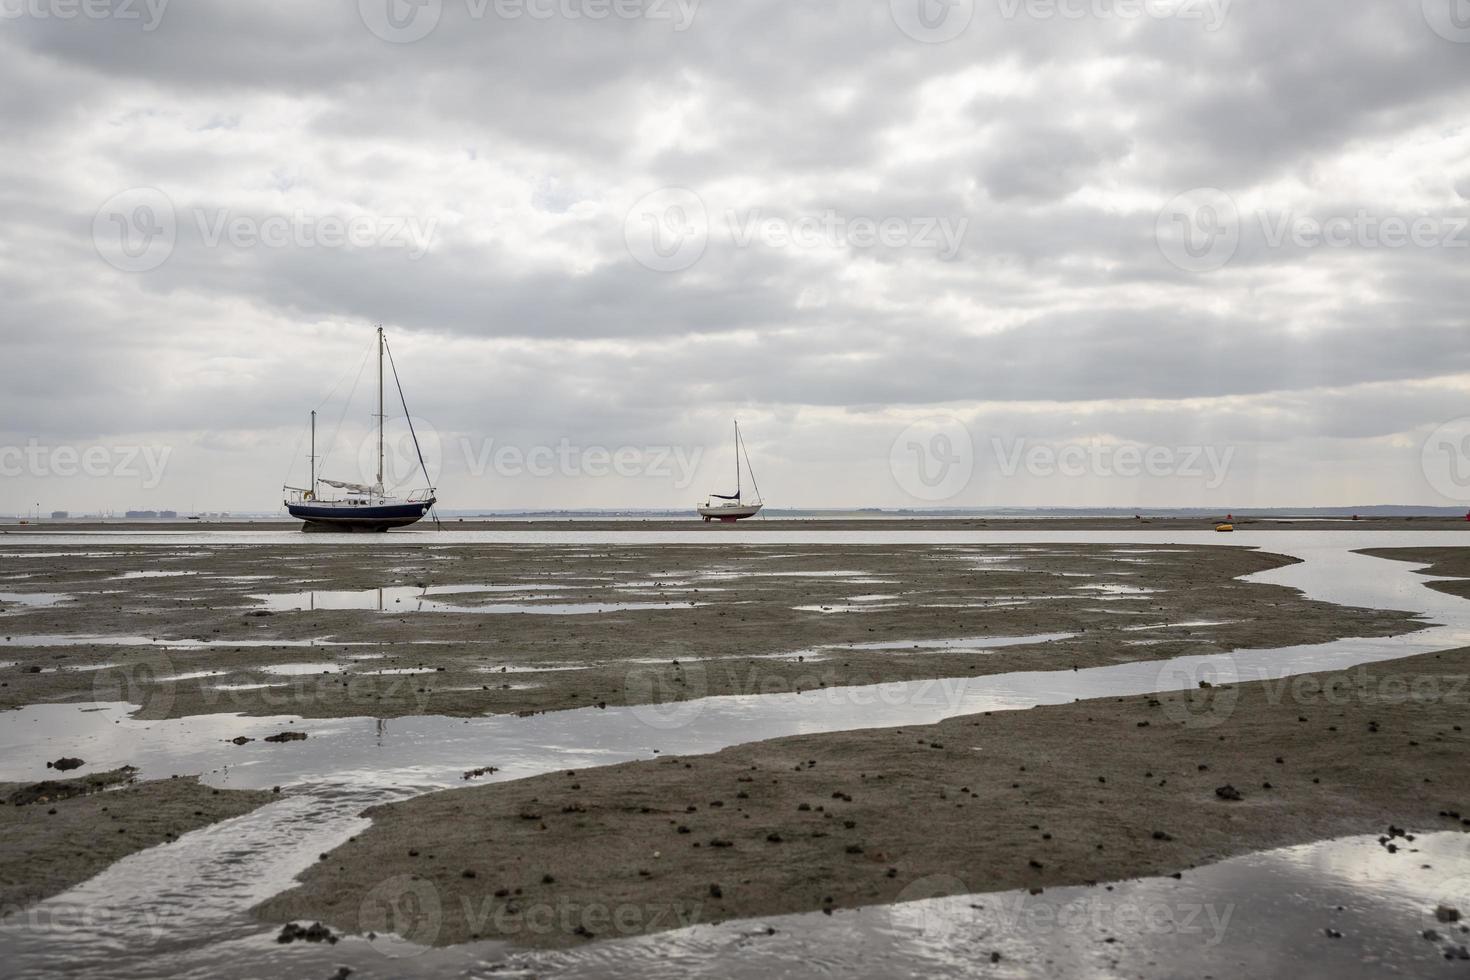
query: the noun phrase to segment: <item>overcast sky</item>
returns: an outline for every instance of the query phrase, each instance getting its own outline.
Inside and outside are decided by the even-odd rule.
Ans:
[[[444,507],[678,507],[733,488],[732,417],[740,417],[761,491],[772,506],[1246,506],[1470,503],[1470,7],[1461,0],[1120,0],[417,0],[0,0],[0,191],[6,207],[0,246],[0,512],[150,508],[264,510],[278,506],[282,481],[305,481],[307,412],[317,407],[327,476],[371,478],[372,324],[385,324]],[[390,482],[412,487],[400,407],[389,406]]]

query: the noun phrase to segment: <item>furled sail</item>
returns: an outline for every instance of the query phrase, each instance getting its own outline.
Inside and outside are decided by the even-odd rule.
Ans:
[[[337,481],[324,478],[320,478],[320,482],[324,483],[331,486],[351,492],[366,494],[371,494],[379,492],[377,488],[349,482]]]

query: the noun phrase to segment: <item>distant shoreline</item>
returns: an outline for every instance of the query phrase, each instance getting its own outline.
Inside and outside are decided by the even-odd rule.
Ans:
[[[585,531],[707,531],[713,536],[735,528],[744,531],[878,531],[955,530],[1054,531],[1213,530],[1221,517],[936,517],[932,516],[894,517],[885,515],[872,517],[796,518],[756,519],[730,524],[706,523],[697,518],[571,517],[440,518],[443,529],[457,531],[542,531],[575,529]],[[300,522],[282,518],[262,518],[249,520],[181,521],[127,519],[28,523],[0,523],[0,534],[68,534],[101,531],[131,531],[154,533],[202,531],[275,532],[300,528]],[[1439,531],[1470,530],[1470,522],[1461,516],[1423,515],[1349,518],[1308,516],[1296,517],[1236,517],[1232,523],[1239,530],[1261,531],[1282,530]],[[421,536],[434,533],[434,523],[426,521],[412,528],[387,532],[396,536]],[[330,541],[334,535],[323,534],[321,540]]]

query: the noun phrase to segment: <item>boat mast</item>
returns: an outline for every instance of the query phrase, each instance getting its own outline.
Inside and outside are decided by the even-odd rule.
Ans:
[[[383,329],[380,324],[377,328],[378,352],[378,446],[377,491],[380,496],[384,494],[383,475],[384,443],[384,383],[383,368],[384,344]]]
[[[735,457],[737,481],[737,488],[736,501],[739,502],[741,497],[740,474],[739,451],[739,438],[738,419],[734,421],[735,439]]]
[[[310,466],[310,471],[311,481],[310,488],[311,496],[315,498],[316,487],[317,483],[315,466],[316,458],[315,448],[316,420],[317,414],[316,410],[312,410],[311,415]]]

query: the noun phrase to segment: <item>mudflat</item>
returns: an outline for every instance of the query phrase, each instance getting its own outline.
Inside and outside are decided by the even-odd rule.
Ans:
[[[1292,589],[1240,580],[1292,561],[1246,547],[1042,544],[1024,545],[552,545],[430,545],[386,535],[371,547],[251,544],[132,547],[104,542],[82,547],[25,546],[8,549],[0,585],[0,709],[45,702],[133,702],[144,719],[224,712],[315,717],[516,713],[1035,670],[1066,669],[1404,632],[1412,627],[1409,616],[1308,601]]]
[[[0,783],[0,908],[0,920],[20,914],[23,908],[84,881],[129,854],[172,841],[184,833],[249,811],[275,798],[269,791],[219,790],[203,785],[193,776],[135,782],[126,768],[69,779],[63,776],[32,783]]]
[[[256,912],[267,920],[320,919],[346,930],[365,932],[392,924],[407,940],[426,945],[499,938],[527,947],[557,947],[710,921],[886,903],[941,895],[1102,882],[1135,876],[1176,874],[1234,854],[1351,834],[1376,833],[1408,863],[1413,833],[1470,827],[1469,649],[1341,671],[1166,695],[1100,700],[951,719],[936,725],[806,736],[751,743],[706,756],[674,757],[441,792],[370,810],[373,826],[305,872],[299,887],[266,901]]]

